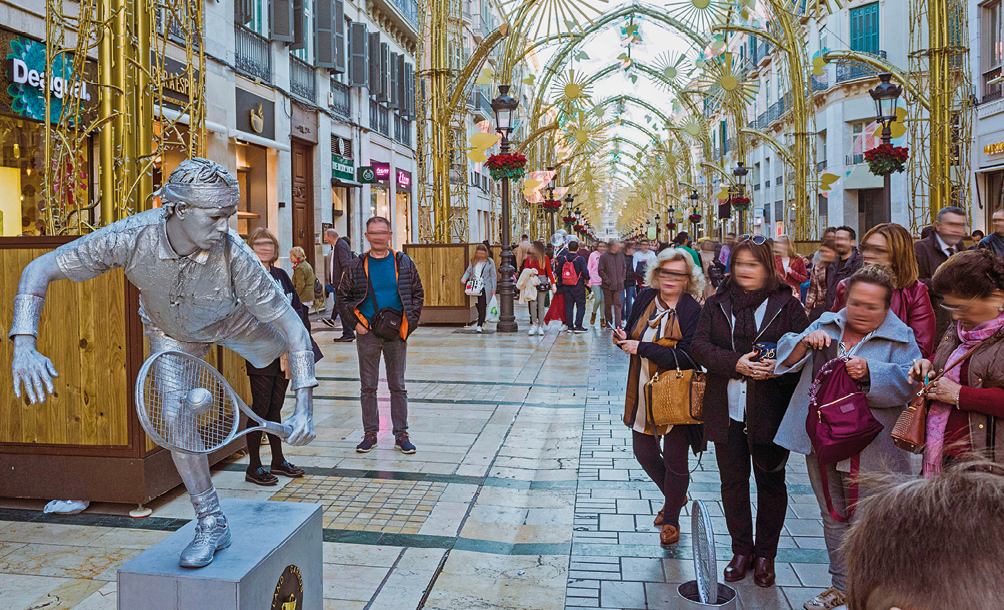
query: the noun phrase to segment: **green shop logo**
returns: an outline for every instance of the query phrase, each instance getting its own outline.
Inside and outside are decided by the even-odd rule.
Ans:
[[[45,121],[45,92],[47,87],[51,93],[50,121],[58,121],[63,111],[64,100],[78,98],[85,103],[91,101],[91,93],[86,82],[75,81],[71,64],[72,58],[62,54],[56,57],[50,70],[46,63],[46,44],[18,36],[10,40],[10,50],[5,57],[8,61],[7,92],[11,99],[11,108],[17,115],[36,120]]]

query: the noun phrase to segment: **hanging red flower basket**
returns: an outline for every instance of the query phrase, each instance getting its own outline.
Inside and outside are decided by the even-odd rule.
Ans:
[[[688,218],[691,223],[695,224],[700,223],[702,219],[702,215],[698,213],[691,213]]]
[[[559,210],[563,202],[560,200],[545,200],[540,204],[545,210],[554,211]]]
[[[515,153],[506,155],[498,154],[492,155],[484,165],[489,169],[492,180],[500,180],[504,178],[516,179],[521,177],[525,174],[526,157],[521,154]]]
[[[677,224],[674,222],[667,222],[666,225],[667,229],[673,230],[677,228]]]
[[[574,216],[566,216],[562,218],[564,225],[572,225],[576,219]]]
[[[737,197],[731,197],[731,203],[732,207],[738,211],[743,212],[747,211],[751,206],[751,201],[748,197],[739,196]]]
[[[582,232],[584,228],[584,225],[580,224],[576,224],[573,228],[576,232]]]
[[[865,159],[869,166],[870,172],[877,176],[884,176],[904,171],[905,167],[905,163],[909,157],[909,151],[907,147],[895,147],[890,144],[882,144],[877,147],[864,152]]]

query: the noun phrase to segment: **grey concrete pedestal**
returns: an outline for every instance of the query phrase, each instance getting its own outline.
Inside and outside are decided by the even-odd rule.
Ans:
[[[322,533],[322,509],[315,504],[237,500],[223,500],[221,504],[232,531],[232,545],[218,552],[212,564],[198,570],[178,567],[179,552],[193,540],[195,520],[121,567],[117,575],[118,610],[280,610],[321,610],[323,606]]]

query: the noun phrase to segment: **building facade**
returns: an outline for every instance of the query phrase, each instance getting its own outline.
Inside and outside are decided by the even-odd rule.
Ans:
[[[973,148],[972,152],[974,181],[973,226],[989,233],[993,231],[991,220],[992,214],[1004,207],[1004,97],[1002,93],[1002,59],[1004,55],[1004,24],[1002,20],[1002,0],[983,2],[971,0],[968,4],[970,64],[975,92],[976,116],[973,132]]]

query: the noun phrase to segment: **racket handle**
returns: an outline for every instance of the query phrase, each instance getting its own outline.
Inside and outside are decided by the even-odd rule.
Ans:
[[[276,435],[283,439],[288,438],[292,433],[292,426],[268,421],[264,421],[263,425],[267,432]]]

